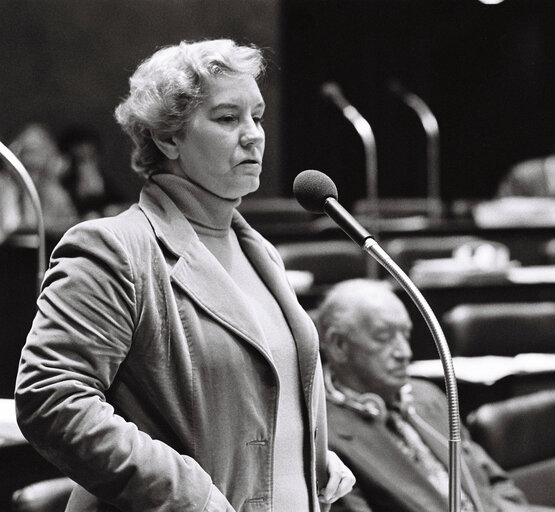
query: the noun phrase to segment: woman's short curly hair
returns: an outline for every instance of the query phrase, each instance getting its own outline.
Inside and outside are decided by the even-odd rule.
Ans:
[[[248,74],[257,79],[262,75],[265,65],[261,50],[257,47],[240,45],[229,39],[218,39],[193,42],[183,41],[177,45],[162,48],[141,63],[129,80],[130,86],[130,93],[115,110],[116,120],[131,139],[133,144],[131,163],[132,167],[137,173],[145,178],[160,170],[165,158],[152,139],[151,133],[155,133],[160,137],[169,137],[180,132],[185,128],[192,113],[201,102],[205,93],[206,79],[220,75],[239,74]]]

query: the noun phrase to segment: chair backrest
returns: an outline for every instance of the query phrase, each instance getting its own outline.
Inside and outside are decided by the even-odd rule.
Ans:
[[[379,198],[378,200],[360,199],[355,201],[352,208],[354,215],[374,214],[379,213],[381,218],[391,218],[421,215],[426,217],[432,213],[440,215],[444,209],[444,205],[439,201],[434,199],[426,198],[402,197],[404,198]]]
[[[60,477],[58,478],[44,480],[30,484],[25,487],[14,492],[12,499],[12,512],[63,512],[65,509],[74,485],[73,481],[66,477]]]
[[[296,199],[285,197],[266,197],[252,198],[248,197],[243,199],[238,209],[248,222],[254,225],[273,223],[287,223],[308,222],[314,219],[316,215],[309,212],[300,205]]]
[[[448,343],[454,356],[476,356],[491,355],[514,356],[520,353],[555,353],[555,302],[519,302],[510,303],[461,304],[446,312],[442,318],[442,322]]]
[[[286,270],[302,270],[311,272],[314,277],[314,285],[331,284],[347,279],[367,276],[367,262],[365,253],[351,241],[345,240],[326,240],[321,241],[294,242],[275,245],[283,260]]]
[[[538,505],[555,506],[555,494],[553,490],[555,479],[555,389],[537,392],[512,398],[499,402],[483,405],[467,417],[467,424],[473,439],[484,448],[493,459],[510,474],[516,484],[526,495],[530,502]]]

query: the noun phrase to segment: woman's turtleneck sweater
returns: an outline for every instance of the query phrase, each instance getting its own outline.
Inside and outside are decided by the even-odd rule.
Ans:
[[[221,264],[242,292],[253,311],[252,317],[258,320],[279,375],[280,388],[274,447],[274,485],[273,508],[274,512],[301,512],[309,510],[308,486],[306,480],[304,462],[305,435],[303,401],[296,347],[291,331],[277,302],[256,271],[241,248],[235,232],[231,227],[232,212],[241,201],[224,199],[183,178],[169,174],[161,174],[150,178],[166,192],[189,221],[202,242]]]

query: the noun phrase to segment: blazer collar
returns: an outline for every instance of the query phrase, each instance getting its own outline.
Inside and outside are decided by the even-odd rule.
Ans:
[[[190,223],[164,191],[155,183],[147,182],[141,191],[139,205],[151,224],[157,239],[178,259],[171,273],[172,281],[208,314],[260,350],[268,360],[273,361],[261,328],[252,315],[240,289],[198,237]],[[299,359],[302,370],[303,386],[306,392],[310,389],[318,355],[317,343],[300,343],[301,340],[316,339],[315,328],[299,305],[277,255],[272,257],[274,250],[266,240],[250,227],[238,212],[234,210],[231,227],[235,230],[241,247],[260,276],[281,307],[297,344]]]
[[[251,228],[238,212],[234,212],[232,227],[236,231],[241,247],[278,303],[283,312],[291,331],[296,344],[299,361],[301,368],[301,379],[305,396],[310,397],[314,376],[318,360],[318,337],[315,326],[298,302],[297,298],[288,280],[281,260],[275,248],[257,232]]]

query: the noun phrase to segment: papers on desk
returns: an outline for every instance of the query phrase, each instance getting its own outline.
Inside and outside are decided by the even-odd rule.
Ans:
[[[0,447],[4,445],[19,444],[27,442],[21,432],[16,422],[15,403],[13,399],[0,399]]]
[[[546,265],[544,266],[534,266],[518,267],[509,269],[507,273],[507,278],[510,282],[527,284],[540,283],[555,283],[555,265]]]
[[[480,203],[475,206],[472,211],[475,222],[478,227],[488,228],[509,227],[550,227],[555,226],[555,199],[551,198],[535,197],[506,197]]]
[[[483,285],[505,282],[507,273],[510,269],[520,265],[519,261],[511,261],[508,247],[503,244],[497,242],[477,240],[471,240],[458,246],[454,249],[450,258],[444,258],[417,260],[409,271],[410,278],[419,286],[444,286]]]
[[[494,356],[470,357],[453,357],[453,365],[457,381],[490,385],[507,376],[531,374],[555,371],[555,354],[524,353],[514,357]],[[409,374],[414,377],[433,378],[440,378],[444,375],[440,359],[413,361],[409,368]]]
[[[418,260],[409,272],[411,280],[418,286],[424,286],[447,287],[467,285],[481,285],[496,284],[504,281],[507,273],[507,268],[495,269],[484,269],[472,263],[462,263],[453,258],[444,258],[440,259]]]

